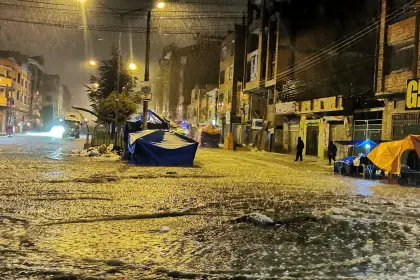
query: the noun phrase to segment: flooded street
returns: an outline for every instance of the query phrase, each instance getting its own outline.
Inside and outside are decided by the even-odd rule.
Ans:
[[[109,159],[72,157],[66,156],[69,150],[83,146],[83,140],[77,141],[30,137],[0,138],[0,155],[5,163],[0,183],[0,279],[288,279],[420,279],[420,226],[419,189],[386,185],[377,182],[332,175],[332,168],[316,158],[307,159],[302,163],[294,163],[292,156],[260,152],[232,152],[221,150],[198,150],[195,168],[158,168],[129,166],[122,162]],[[63,153],[62,160],[49,159],[52,153]]]

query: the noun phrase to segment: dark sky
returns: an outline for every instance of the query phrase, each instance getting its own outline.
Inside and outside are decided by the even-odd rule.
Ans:
[[[44,55],[46,71],[50,74],[59,74],[63,83],[68,86],[73,95],[74,105],[87,106],[88,102],[84,90],[84,84],[88,83],[89,75],[94,73],[94,69],[88,66],[87,62],[90,58],[105,59],[109,56],[110,48],[118,39],[118,30],[120,23],[119,16],[97,5],[99,0],[86,0],[84,5],[87,25],[91,30],[84,35],[82,9],[80,2],[73,0],[0,0],[0,49],[15,50],[30,55]],[[241,12],[246,11],[246,0],[186,0],[168,2],[164,10],[154,10],[152,24],[151,70],[152,78],[157,66],[157,60],[160,56],[163,46],[172,43],[179,45],[188,45],[194,43],[192,33],[210,34],[211,29],[215,34],[226,34],[235,22],[241,22]],[[122,43],[123,56],[128,60],[132,53],[134,60],[139,67],[138,76],[142,81],[145,40],[145,13],[139,12],[124,18],[124,27],[132,26],[133,30],[131,43],[129,31],[123,32]],[[120,11],[127,9],[136,9],[151,6],[154,2],[145,0],[100,0],[105,4]]]

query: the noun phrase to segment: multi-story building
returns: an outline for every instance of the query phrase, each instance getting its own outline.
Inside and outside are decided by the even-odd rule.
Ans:
[[[224,126],[224,132],[229,131],[230,120],[236,116],[243,117],[245,116],[244,110],[241,106],[240,98],[241,88],[239,86],[242,82],[244,71],[245,30],[244,26],[239,25],[235,25],[234,30],[227,35],[223,41],[221,46],[219,74],[218,101],[218,115],[219,125]],[[228,118],[225,117],[227,113]]]
[[[375,84],[376,96],[385,100],[385,106],[383,114],[382,140],[397,140],[401,139],[409,134],[420,134],[420,103],[418,102],[419,86],[418,81],[420,73],[419,44],[419,35],[420,17],[417,11],[420,3],[418,1],[398,0],[381,0],[380,19],[380,30],[377,69]]]
[[[63,89],[61,84],[59,75],[54,75],[44,74],[43,79],[41,83],[42,95],[42,102],[41,117],[43,121],[44,128],[47,129],[51,127],[54,123],[56,119],[60,117],[63,112]]]
[[[366,104],[365,99],[373,96],[372,86],[375,55],[375,33],[371,32],[356,43],[337,45],[345,36],[370,20],[375,14],[377,6],[370,1],[359,0],[356,6],[349,1],[326,4],[322,1],[254,1],[250,0],[249,4],[248,33],[246,49],[247,68],[244,83],[244,92],[250,95],[250,118],[264,120],[267,131],[255,130],[252,138],[259,137],[258,143],[262,143],[260,148],[284,152],[293,152],[298,136],[302,137],[306,145],[306,154],[324,157],[327,145],[330,140],[348,140],[353,138],[353,119],[355,106]],[[355,22],[347,15],[357,16],[359,21]],[[302,12],[301,6],[305,5],[305,17],[300,16]],[[365,9],[358,9],[363,5]]]
[[[39,56],[34,57],[30,57],[28,60],[29,64],[29,70],[31,74],[32,78],[31,84],[32,84],[31,90],[31,94],[29,112],[29,116],[31,119],[32,125],[40,125],[41,121],[42,92],[41,85],[44,73],[45,73],[43,65],[44,63],[43,57]]]
[[[14,132],[23,132],[26,128],[26,122],[28,119],[31,95],[31,75],[28,70],[28,64],[18,60],[11,56],[9,57],[0,57],[0,93],[2,101],[0,105],[0,132],[4,133],[6,129],[7,111],[7,104],[3,102],[9,98],[13,98],[13,106],[12,110],[13,120],[13,126]]]
[[[196,85],[191,92],[191,103],[188,107],[188,115],[187,119],[190,124],[195,127],[199,125],[203,125],[205,123],[211,123],[213,115],[209,114],[209,109],[208,107],[211,102],[210,97],[206,94],[217,87],[216,85]]]
[[[186,120],[188,113],[188,107],[191,103],[191,92],[194,88],[196,84],[216,84],[218,79],[218,72],[220,48],[220,43],[217,41],[202,39],[198,39],[196,44],[182,48],[178,48],[173,45],[164,48],[163,55],[160,61],[160,70],[161,86],[156,88],[155,91],[162,91],[155,94],[156,98],[161,98],[161,101],[156,100],[157,107],[161,109],[163,115],[168,117],[173,120]]]

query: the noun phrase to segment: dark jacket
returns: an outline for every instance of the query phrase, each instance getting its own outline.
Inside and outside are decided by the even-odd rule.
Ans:
[[[297,146],[297,150],[301,151],[302,150],[303,150],[305,146],[303,141],[302,140],[298,140]]]
[[[329,143],[328,148],[328,154],[331,155],[336,155],[337,151],[337,148],[335,144],[331,143]]]

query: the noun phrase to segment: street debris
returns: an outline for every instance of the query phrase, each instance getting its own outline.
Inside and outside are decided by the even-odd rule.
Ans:
[[[114,145],[112,144],[108,145],[104,144],[103,145],[87,148],[89,149],[79,150],[71,150],[69,154],[67,155],[71,156],[90,157],[104,157],[108,158],[115,157],[119,157],[119,151],[114,149]]]
[[[169,232],[169,227],[165,226],[163,226],[160,230],[161,233],[165,233]]]
[[[252,213],[248,215],[245,215],[236,219],[235,220],[236,223],[250,223],[255,225],[264,226],[271,226],[275,224],[274,220],[267,216],[263,214],[259,213]]]

